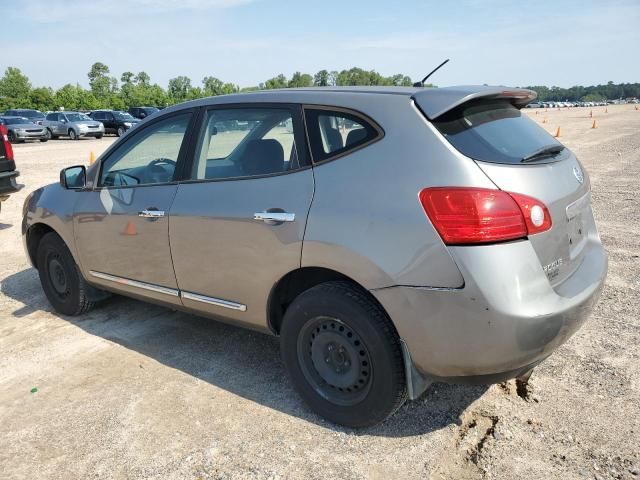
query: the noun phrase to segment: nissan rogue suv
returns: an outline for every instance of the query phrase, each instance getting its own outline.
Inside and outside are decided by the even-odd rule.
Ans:
[[[407,399],[416,399],[432,381],[490,383],[527,375],[582,326],[595,304],[607,273],[607,258],[592,215],[589,177],[574,154],[519,110],[536,97],[533,91],[503,87],[469,86],[444,88],[306,88],[212,97],[173,106],[145,121],[107,149],[93,165],[70,167],[61,172],[60,182],[35,191],[25,200],[23,234],[27,255],[38,270],[44,292],[56,311],[66,315],[81,315],[110,291],[276,335],[280,338],[282,358],[297,391],[314,411],[334,422],[357,428],[383,421]]]

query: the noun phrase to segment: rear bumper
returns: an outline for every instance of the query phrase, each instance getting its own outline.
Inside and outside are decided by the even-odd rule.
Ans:
[[[451,252],[465,279],[465,286],[460,289],[437,289],[413,287],[393,287],[371,291],[388,312],[407,347],[414,365],[419,373],[431,380],[441,380],[458,383],[491,383],[520,375],[543,360],[577,331],[587,318],[598,298],[606,276],[608,260],[599,239],[593,238],[587,246],[582,264],[574,273],[558,287],[552,288],[529,241],[521,241],[498,245],[451,248]]]
[[[0,172],[0,202],[8,195],[16,192],[23,188],[23,185],[17,183],[15,179],[19,176],[19,172],[14,170],[15,171],[4,172]]]

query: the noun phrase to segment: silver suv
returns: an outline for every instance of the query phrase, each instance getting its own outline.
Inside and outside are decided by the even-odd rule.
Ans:
[[[490,383],[516,377],[524,378],[583,324],[598,297],[606,275],[607,259],[592,216],[589,179],[575,155],[519,111],[536,96],[529,90],[476,86],[444,88],[352,88],[283,90],[208,98],[171,107],[145,122],[110,147],[92,167],[69,167],[61,172],[60,183],[35,191],[26,199],[23,235],[27,254],[39,272],[43,289],[54,308],[62,314],[78,316],[111,291],[280,336],[283,361],[298,392],[314,411],[336,423],[354,427],[373,425],[391,415],[407,398],[416,399],[433,381]]]
[[[47,139],[56,139],[61,136],[67,136],[72,140],[78,140],[82,137],[89,137],[102,138],[105,132],[104,126],[101,122],[95,121],[84,113],[76,112],[51,112],[46,115],[45,120],[40,123],[47,128]]]

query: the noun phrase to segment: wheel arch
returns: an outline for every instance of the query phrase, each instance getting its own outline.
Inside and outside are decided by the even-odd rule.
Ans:
[[[39,245],[43,237],[48,233],[54,233],[62,238],[58,232],[50,226],[44,223],[36,223],[28,227],[26,234],[25,243],[28,256],[32,265],[37,266],[37,253]]]
[[[297,296],[317,285],[332,281],[345,281],[354,285],[381,308],[390,319],[393,325],[393,321],[385,309],[375,297],[362,285],[352,278],[336,270],[323,267],[307,266],[290,271],[275,284],[270,293],[267,306],[267,321],[268,327],[274,335],[279,335],[283,319],[287,309]]]

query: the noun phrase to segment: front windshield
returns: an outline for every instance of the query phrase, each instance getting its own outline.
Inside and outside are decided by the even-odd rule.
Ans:
[[[91,118],[84,114],[80,113],[67,113],[66,116],[67,120],[71,122],[86,121],[91,121]]]
[[[129,113],[121,112],[113,112],[114,116],[119,120],[129,121],[133,121],[135,120],[133,116],[132,117]]]
[[[32,111],[24,111],[20,112],[22,117],[33,118],[41,118],[45,116],[40,111],[34,110]]]
[[[4,121],[7,125],[26,124],[32,123],[28,118],[22,117],[8,117],[4,119]]]

